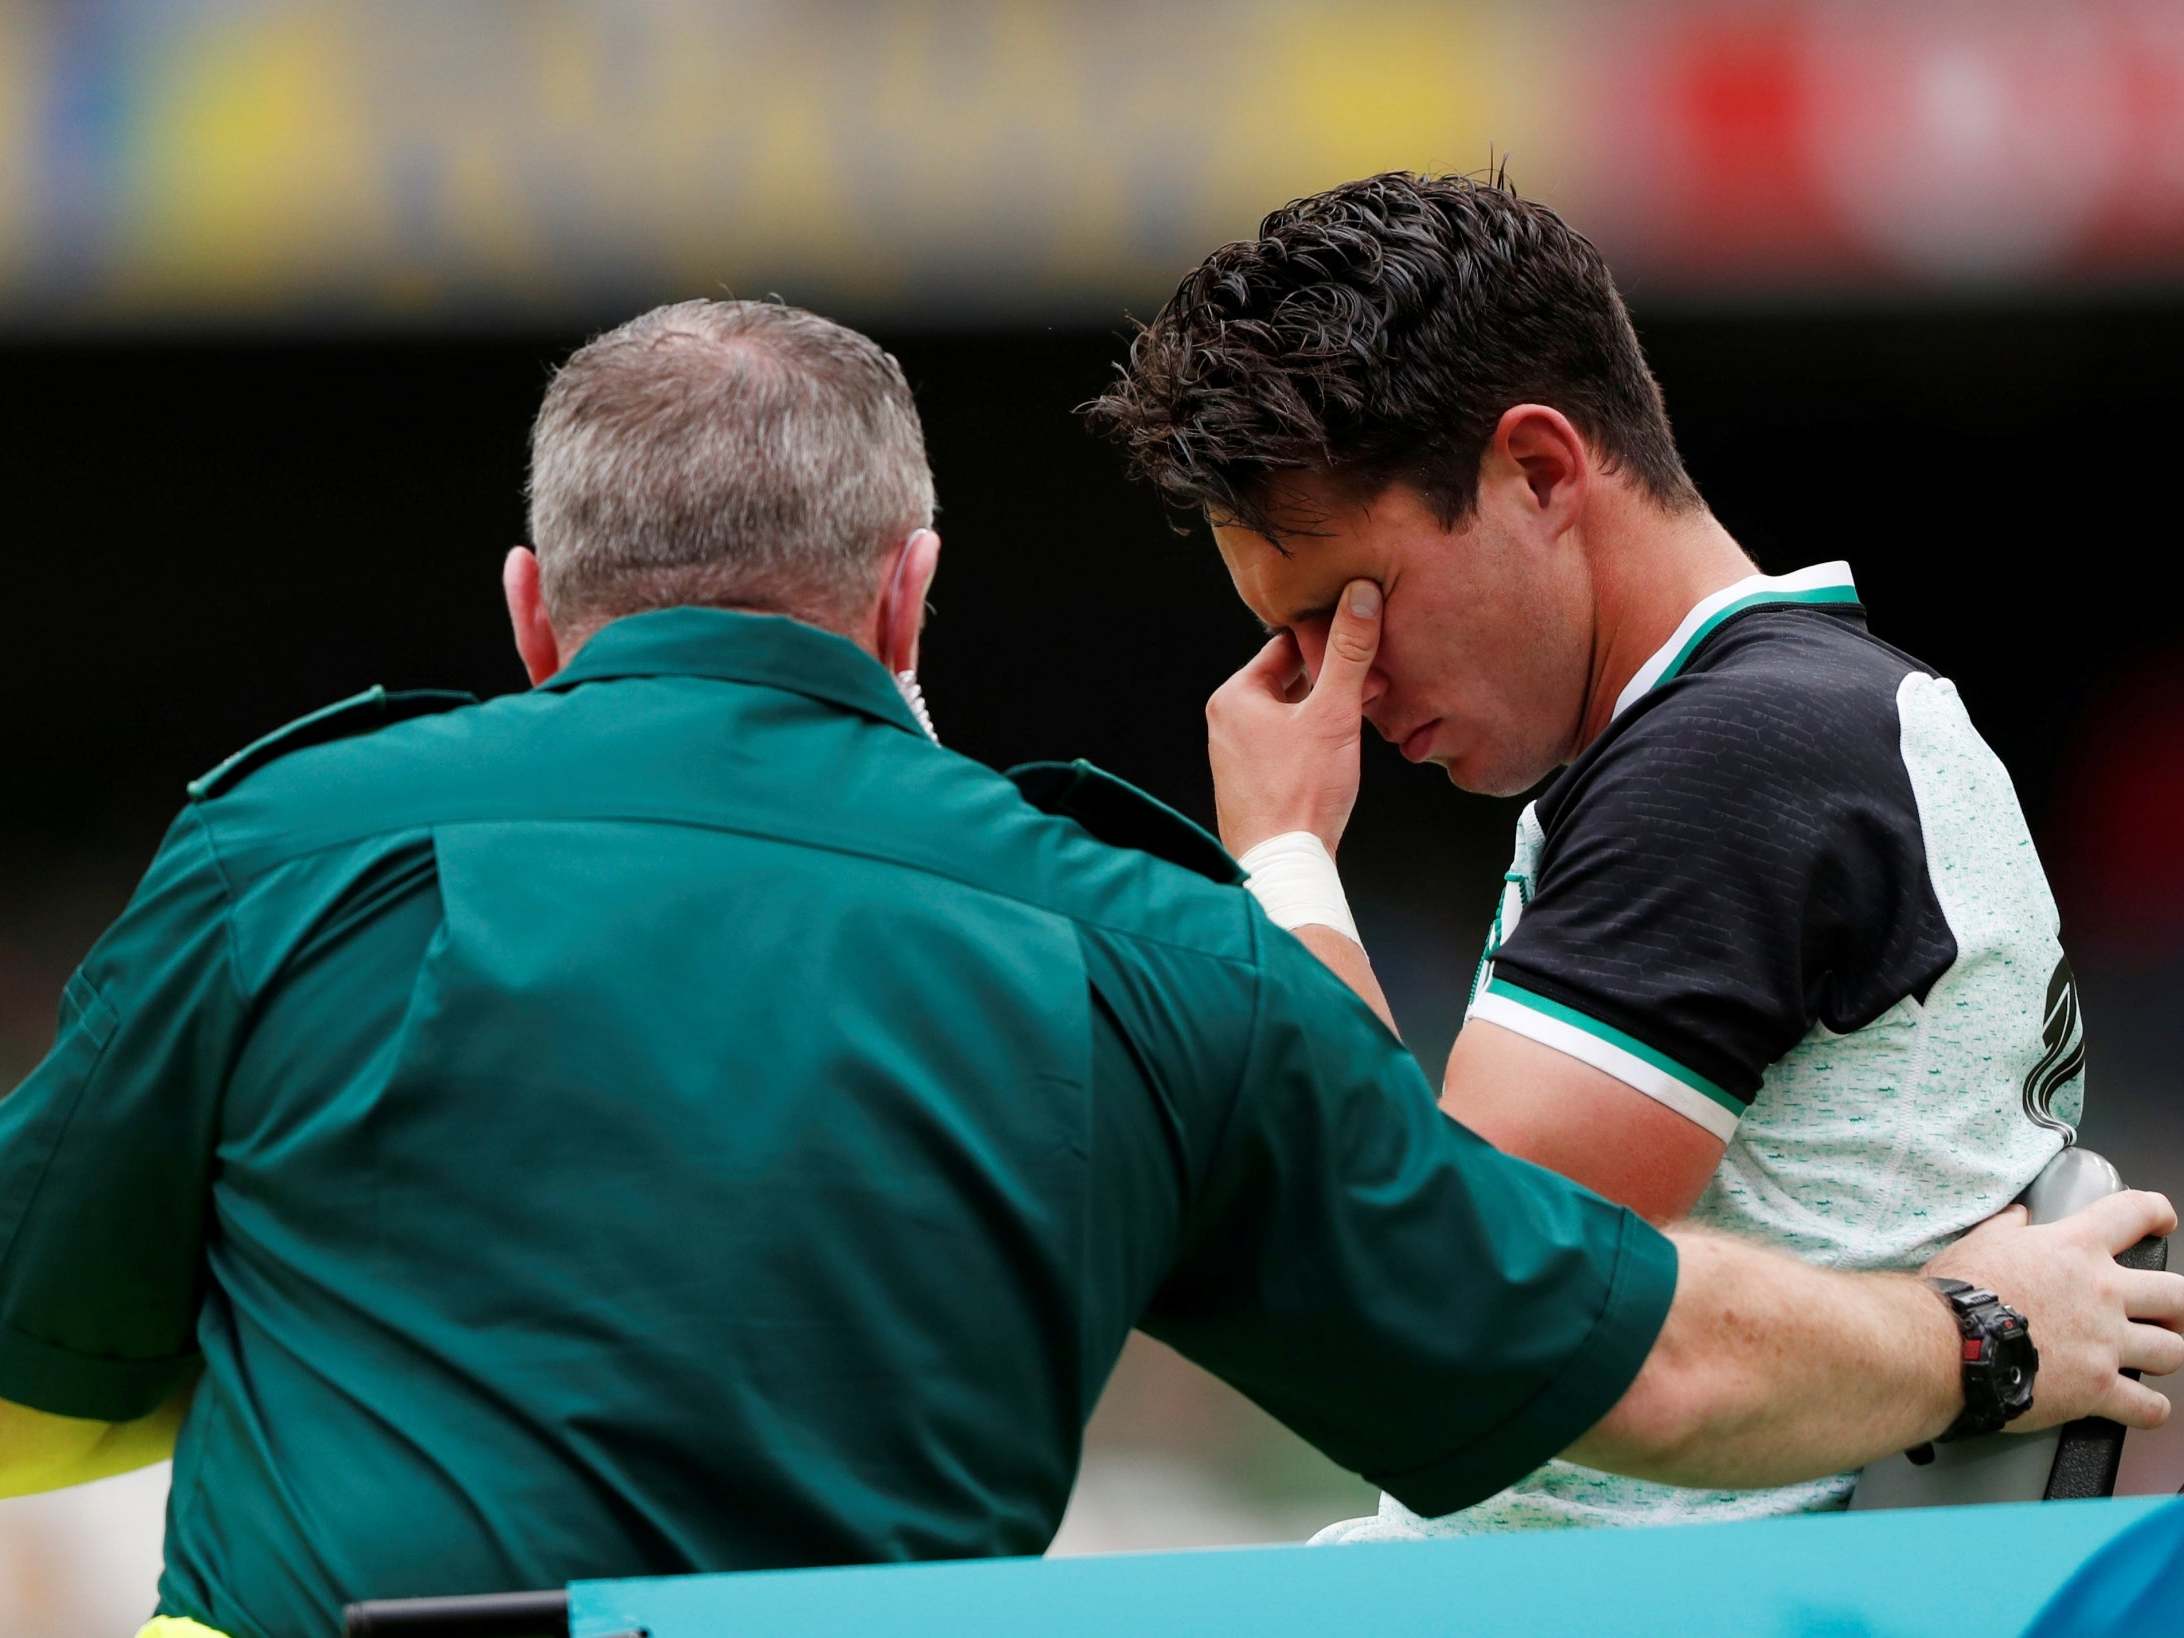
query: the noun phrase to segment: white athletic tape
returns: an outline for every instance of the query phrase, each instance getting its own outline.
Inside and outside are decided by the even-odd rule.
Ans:
[[[1257,898],[1271,920],[1286,930],[1307,924],[1325,926],[1362,945],[1362,941],[1352,917],[1334,861],[1316,834],[1295,830],[1269,838],[1246,851],[1238,861],[1248,878],[1244,886]]]

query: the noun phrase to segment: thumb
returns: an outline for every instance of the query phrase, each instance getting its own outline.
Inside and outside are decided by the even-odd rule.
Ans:
[[[1361,714],[1367,680],[1379,643],[1383,600],[1380,587],[1369,579],[1350,581],[1332,617],[1318,675],[1310,699],[1323,709],[1336,708],[1347,718]]]
[[[1974,1227],[1967,1235],[2000,1228],[2005,1229],[2023,1228],[2029,1225],[2029,1209],[2022,1204],[2013,1202],[1990,1218]]]
[[[2157,1192],[2126,1190],[2104,1197],[2074,1216],[2111,1255],[2121,1253],[2148,1236],[2166,1236],[2177,1227],[2177,1215],[2169,1199]]]

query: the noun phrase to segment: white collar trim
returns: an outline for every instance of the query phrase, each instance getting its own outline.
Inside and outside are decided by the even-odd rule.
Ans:
[[[1666,642],[1643,664],[1618,697],[1612,716],[1620,716],[1631,704],[1674,675],[1705,636],[1724,619],[1746,607],[1770,603],[1855,603],[1857,597],[1849,563],[1838,560],[1778,576],[1751,575],[1707,596],[1689,611]]]

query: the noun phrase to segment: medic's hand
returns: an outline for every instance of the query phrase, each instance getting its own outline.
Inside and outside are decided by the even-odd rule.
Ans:
[[[1357,796],[1363,711],[1378,695],[1380,681],[1369,676],[1380,636],[1382,596],[1376,583],[1362,579],[1349,583],[1331,620],[1316,680],[1307,677],[1304,653],[1292,633],[1281,632],[1212,695],[1206,706],[1219,835],[1230,853],[1237,856],[1272,836],[1299,830],[1315,834],[1333,855],[1350,816]]]
[[[2153,1390],[2118,1374],[2125,1367],[2160,1376],[2184,1367],[2184,1276],[2123,1268],[2113,1258],[2148,1235],[2167,1235],[2177,1227],[2176,1211],[2159,1193],[2125,1190],[2050,1224],[2027,1228],[2024,1209],[2015,1205],[1970,1232],[1928,1263],[1924,1273],[1964,1280],[1990,1290],[2026,1317],[2039,1360],[2032,1407],[2005,1430],[2028,1433],[2091,1414],[2139,1428],[2157,1427],[2168,1414],[2168,1402]]]

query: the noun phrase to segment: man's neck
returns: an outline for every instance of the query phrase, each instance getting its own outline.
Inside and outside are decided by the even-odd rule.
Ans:
[[[1608,538],[1614,543],[1597,557],[1594,572],[1596,613],[1591,678],[1574,754],[1589,746],[1609,725],[1622,692],[1644,664],[1668,641],[1690,610],[1708,596],[1757,572],[1754,564],[1710,512],[1702,508],[1685,514],[1665,515],[1647,503],[1629,497]]]

